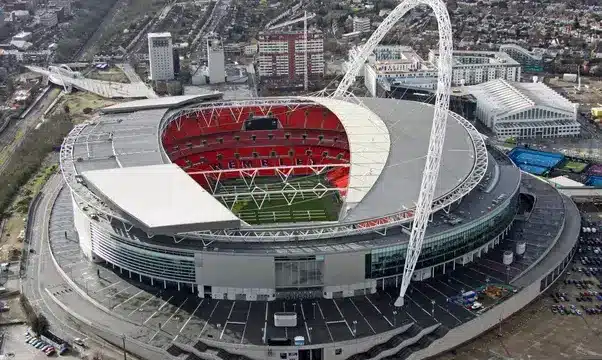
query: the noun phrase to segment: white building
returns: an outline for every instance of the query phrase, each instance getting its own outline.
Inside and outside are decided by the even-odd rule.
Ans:
[[[149,66],[150,80],[156,81],[161,80],[170,80],[174,79],[174,65],[173,48],[171,35],[168,31],[164,33],[149,33],[148,36],[149,58]]]
[[[374,52],[369,58],[363,69],[364,79],[364,83],[372,96],[376,96],[380,87],[387,91],[391,91],[391,86],[401,86],[416,89],[425,89],[432,90],[436,88],[437,80],[437,70],[435,66],[429,62],[425,61],[410,47],[397,45],[391,46],[380,45],[375,48]],[[353,57],[357,49],[350,50],[350,57]]]
[[[369,32],[371,28],[370,20],[369,18],[355,17],[353,19],[353,32]]]
[[[492,130],[499,139],[515,138],[514,139],[539,137],[548,138],[567,136],[577,136],[580,132],[580,125],[577,119],[578,104],[571,103],[552,89],[542,83],[511,83],[501,79],[497,79],[482,84],[466,87],[467,91],[477,99],[476,117],[485,125]]]
[[[213,39],[209,38],[211,39],[207,39],[207,48],[208,68],[208,72],[209,82],[212,84],[224,83],[226,81],[225,62],[225,58],[223,45],[220,39]]]
[[[464,85],[473,85],[482,83],[496,79],[502,79],[513,82],[520,82],[521,74],[521,64],[514,60],[504,52],[480,51],[453,51],[453,68],[452,83],[457,86]],[[429,51],[429,62],[437,65],[439,56],[436,50]]]

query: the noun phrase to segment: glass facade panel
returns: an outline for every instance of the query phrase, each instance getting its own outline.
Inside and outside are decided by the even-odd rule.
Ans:
[[[275,257],[275,268],[276,288],[293,288],[319,286],[323,284],[324,256],[289,256],[285,257]]]
[[[511,222],[515,216],[519,197],[515,195],[490,213],[488,217],[484,219],[477,225],[471,224],[426,238],[416,267],[417,269],[440,264],[458,257],[482,246],[503,231]],[[366,270],[365,274],[366,278],[379,278],[402,273],[406,254],[407,244],[404,244],[385,248],[377,249],[366,255]]]
[[[136,246],[132,243],[127,243],[122,239],[114,235],[107,236],[107,232],[97,229],[93,225],[91,228],[92,248],[94,252],[106,261],[126,270],[145,276],[177,282],[182,282],[193,283],[196,281],[195,274],[195,267],[194,258],[168,254],[164,254]]]

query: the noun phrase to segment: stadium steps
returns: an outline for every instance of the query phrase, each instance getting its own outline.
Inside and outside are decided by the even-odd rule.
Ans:
[[[175,343],[170,346],[167,351],[174,356],[178,356],[182,354],[189,354],[186,360],[192,360],[201,359],[204,352],[212,357],[217,357],[223,360],[251,360],[248,356],[233,354],[223,349],[218,348],[210,346],[201,341],[197,341],[197,342],[192,348],[194,351],[199,353],[199,355],[192,353],[188,350],[183,348],[179,344]],[[179,348],[180,354],[177,354]]]
[[[188,352],[173,344],[166,350],[170,355],[177,357],[182,355],[183,354],[188,354]]]
[[[380,344],[375,345],[366,351],[364,352],[353,355],[346,360],[364,360],[371,359],[375,357],[384,351],[392,349],[398,346],[406,340],[412,337],[417,335],[422,329],[418,326],[416,324],[412,324],[408,329],[401,333],[395,335],[385,342]]]
[[[383,352],[389,350],[394,349],[402,345],[406,341],[419,336],[423,329],[416,324],[412,324],[407,330],[394,336],[385,342],[374,346],[365,352],[356,354],[348,358],[347,360],[368,360],[376,357]],[[447,334],[449,328],[441,325],[429,333],[424,334],[412,344],[404,346],[395,353],[382,359],[390,360],[402,360],[407,358],[416,351],[426,348],[436,340]]]

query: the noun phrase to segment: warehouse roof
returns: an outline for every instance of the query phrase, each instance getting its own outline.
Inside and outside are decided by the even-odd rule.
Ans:
[[[468,87],[468,91],[480,102],[487,102],[494,113],[501,115],[506,113],[523,111],[532,109],[538,106],[567,113],[574,113],[575,109],[575,105],[546,85],[542,83],[526,83],[508,82],[502,79],[497,79],[488,82]]]

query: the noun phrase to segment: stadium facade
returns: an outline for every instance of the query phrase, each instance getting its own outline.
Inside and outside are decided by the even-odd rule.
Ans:
[[[61,168],[73,202],[74,220],[82,253],[92,261],[103,262],[130,279],[165,289],[193,293],[210,301],[257,304],[262,331],[229,341],[198,337],[200,344],[173,344],[192,353],[214,348],[248,358],[328,359],[357,358],[418,358],[436,354],[470,339],[528,303],[555,280],[569,262],[580,227],[576,207],[549,186],[525,175],[503,154],[488,146],[473,126],[461,116],[448,111],[447,133],[432,215],[407,297],[412,300],[398,312],[392,304],[400,285],[417,196],[435,107],[411,101],[376,98],[281,97],[231,101],[201,102],[202,98],[186,96],[126,103],[107,108],[95,120],[76,126],[65,140],[61,152]],[[462,293],[486,288],[495,282],[500,289],[514,289],[502,299],[508,304],[503,313],[493,304],[484,315],[464,307]],[[279,308],[295,316],[295,324],[283,332],[275,319]],[[315,322],[317,304],[327,331],[320,333]],[[291,334],[305,337],[304,343],[293,347]],[[362,317],[368,325],[355,328]],[[331,305],[336,314],[321,311]],[[345,334],[334,329],[343,325]],[[525,219],[525,205],[531,217]]]

